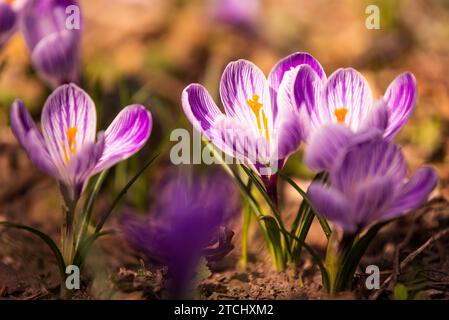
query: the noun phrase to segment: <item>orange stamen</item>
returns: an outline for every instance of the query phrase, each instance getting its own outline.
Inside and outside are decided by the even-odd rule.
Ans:
[[[338,123],[344,123],[345,121],[346,116],[348,111],[346,108],[335,109],[334,113],[337,119]]]
[[[68,165],[70,159],[76,152],[76,139],[77,129],[76,127],[72,127],[67,130],[68,147],[69,151],[68,153],[67,150],[66,145],[64,141],[61,142],[61,146],[63,151],[64,159],[65,164]]]

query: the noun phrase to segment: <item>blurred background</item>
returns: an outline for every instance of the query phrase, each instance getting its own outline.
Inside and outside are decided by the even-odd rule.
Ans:
[[[296,51],[307,51],[320,61],[328,75],[339,67],[355,67],[366,77],[376,98],[381,96],[389,84],[400,72],[411,71],[416,76],[418,85],[418,100],[417,107],[408,125],[402,129],[397,139],[401,142],[411,169],[428,162],[437,168],[441,178],[439,193],[448,198],[449,167],[447,163],[449,144],[449,0],[313,0],[240,0],[227,7],[219,0],[80,0],[84,23],[82,43],[82,86],[95,100],[99,114],[99,129],[104,129],[123,106],[132,103],[142,103],[152,111],[154,122],[153,133],[146,148],[128,163],[118,166],[108,184],[111,194],[123,185],[148,157],[160,151],[161,155],[148,173],[148,177],[134,187],[127,200],[144,211],[153,182],[162,176],[170,165],[168,155],[171,144],[168,137],[173,128],[184,127],[189,128],[182,111],[180,100],[182,90],[191,82],[203,83],[218,101],[218,86],[222,71],[228,62],[241,58],[250,59],[267,74],[279,59]],[[32,168],[25,154],[18,145],[9,128],[8,110],[14,98],[22,98],[37,121],[44,102],[51,90],[40,81],[33,70],[25,44],[20,34],[16,34],[0,54],[0,216],[25,221],[40,227],[45,231],[56,233],[61,217],[59,209],[61,204],[55,183]],[[286,171],[302,183],[306,183],[311,174],[301,165],[301,153],[289,159]],[[369,15],[365,11],[368,5],[377,5],[380,10],[380,29],[367,30],[365,22]],[[284,189],[284,203],[287,208],[298,202],[296,194]]]

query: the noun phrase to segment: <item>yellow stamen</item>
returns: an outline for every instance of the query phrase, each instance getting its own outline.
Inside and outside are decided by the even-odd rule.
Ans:
[[[334,111],[334,113],[337,119],[338,123],[344,123],[345,121],[346,116],[348,111],[346,108],[339,108]]]
[[[69,145],[70,153],[72,157],[75,154],[76,150],[76,137],[77,129],[76,127],[72,127],[67,130],[67,134]]]
[[[76,152],[76,139],[77,129],[76,127],[72,127],[68,129],[66,135],[67,133],[68,144],[69,154],[67,151],[65,142],[63,140],[61,143],[62,148],[64,157],[65,164],[68,165],[71,156],[72,158]]]
[[[6,0],[6,2],[5,0],[6,4],[11,5],[13,4],[14,0]]]
[[[268,121],[263,109],[262,110],[263,104],[259,102],[259,96],[257,95],[253,95],[252,99],[247,100],[247,103],[250,107],[255,116],[256,116],[258,128],[261,134],[266,136],[265,137],[269,140],[268,127]],[[265,132],[263,132],[263,129],[265,129]]]

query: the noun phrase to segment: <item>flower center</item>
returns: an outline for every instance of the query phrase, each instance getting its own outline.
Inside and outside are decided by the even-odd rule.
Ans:
[[[263,104],[259,102],[259,96],[255,94],[254,94],[251,99],[247,100],[247,103],[250,107],[255,116],[256,116],[258,128],[260,133],[266,137],[268,141],[269,140],[268,127],[268,121],[264,111],[262,108]]]
[[[344,123],[345,121],[346,116],[348,111],[346,108],[338,108],[340,109],[335,109],[334,114],[337,119],[338,123]]]
[[[66,133],[68,142],[68,152],[66,146],[66,145],[64,141],[61,142],[61,144],[63,151],[65,164],[68,165],[70,158],[73,157],[76,152],[76,135],[78,130],[76,127],[72,127],[68,129]]]
[[[6,4],[7,4],[11,6],[13,4],[14,0],[5,0]]]

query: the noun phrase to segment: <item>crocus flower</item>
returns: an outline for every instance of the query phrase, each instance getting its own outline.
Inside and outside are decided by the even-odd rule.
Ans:
[[[13,104],[10,111],[11,127],[13,132],[35,166],[59,181],[66,201],[76,201],[91,176],[104,170],[129,157],[141,149],[150,135],[152,124],[151,114],[142,105],[131,105],[124,108],[117,116],[107,130],[96,138],[96,113],[95,104],[85,91],[73,84],[59,86],[49,97],[43,108],[41,118],[42,134],[39,130],[21,100],[16,100]]]
[[[227,154],[247,164],[261,175],[265,183],[269,184],[278,169],[283,166],[287,157],[297,149],[303,138],[303,134],[298,109],[284,103],[285,97],[290,95],[289,86],[284,84],[284,76],[291,70],[307,64],[321,77],[325,77],[324,71],[318,61],[307,53],[295,53],[278,62],[267,78],[257,66],[246,60],[240,60],[230,63],[225,69],[221,79],[220,94],[225,113],[220,110],[204,87],[199,84],[191,84],[182,93],[182,103],[185,114],[192,124],[219,148]]]
[[[415,106],[417,94],[416,81],[412,73],[407,72],[396,77],[387,89],[383,97],[374,103],[371,90],[367,81],[359,72],[351,68],[341,69],[336,70],[327,80],[322,77],[311,68],[306,66],[296,71],[296,79],[290,87],[294,99],[291,103],[298,107],[304,105],[308,116],[304,125],[308,124],[309,138],[314,131],[326,124],[337,123],[346,126],[355,132],[374,126],[382,130],[385,138],[392,139],[409,118]]]
[[[225,175],[212,175],[207,178],[195,177],[195,181],[189,181],[184,175],[178,178],[170,177],[168,183],[159,188],[159,193],[149,215],[142,219],[128,212],[120,221],[121,228],[126,239],[130,245],[145,256],[150,261],[157,261],[168,267],[168,276],[171,281],[169,290],[172,297],[179,298],[184,294],[195,274],[196,268],[201,258],[205,257],[211,262],[223,257],[232,250],[231,240],[233,235],[232,231],[219,226],[234,212],[238,210],[237,198],[231,183],[227,182]]]
[[[260,0],[248,0],[244,1],[236,0],[213,0],[212,9],[214,20],[233,26],[241,28],[251,28],[257,21],[259,15],[260,9]]]
[[[0,50],[4,46],[17,29],[18,22],[20,9],[23,8],[24,0],[0,0]]]
[[[19,25],[20,30],[23,34],[28,48],[31,54],[31,59],[36,70],[40,77],[54,87],[64,83],[74,82],[78,82],[79,78],[80,57],[81,21],[72,21],[70,15],[72,13],[71,8],[78,8],[72,19],[78,19],[79,8],[76,0],[29,0],[23,9]]]
[[[356,233],[374,223],[393,219],[422,205],[436,185],[438,179],[434,170],[428,167],[419,168],[408,180],[406,174],[407,170],[403,155],[398,146],[384,139],[380,134],[374,134],[359,136],[346,148],[341,149],[333,166],[329,171],[329,185],[314,182],[309,189],[309,196],[313,205],[318,212],[348,233]],[[338,130],[332,130],[324,139],[330,139],[325,145],[331,145],[335,139],[348,139],[344,137],[339,137]]]

